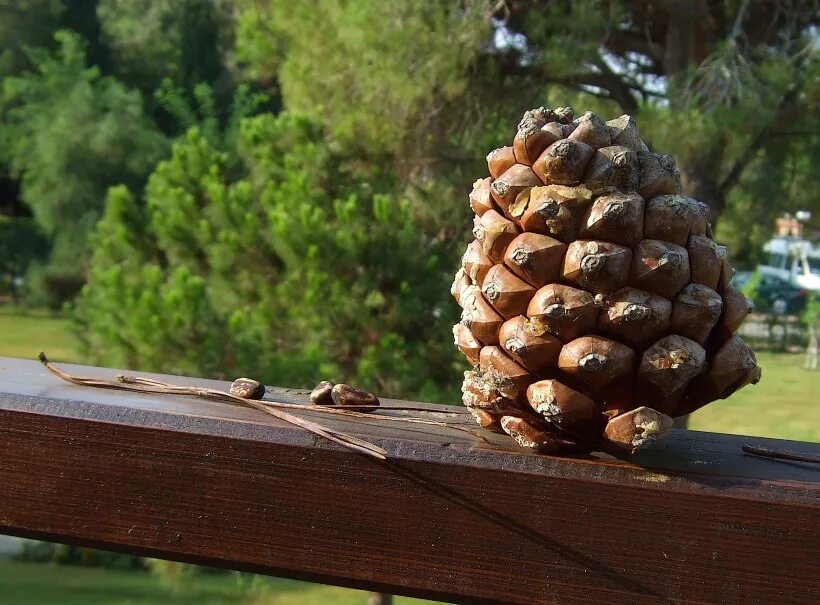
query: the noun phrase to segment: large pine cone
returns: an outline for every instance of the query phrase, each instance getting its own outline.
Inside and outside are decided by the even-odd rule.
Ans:
[[[683,415],[759,380],[760,372],[753,351],[734,333],[752,306],[729,282],[732,274],[726,248],[713,242],[706,205],[680,193],[680,178],[672,156],[650,152],[640,137],[634,121],[626,115],[608,122],[589,112],[574,121],[571,108],[549,110],[542,107],[526,112],[511,146],[494,150],[487,157],[490,177],[476,181],[468,200],[475,213],[474,240],[468,245],[451,291],[462,308],[461,322],[454,327],[455,343],[475,368],[464,375],[463,400],[483,428],[509,433],[520,445],[547,453],[599,447],[632,452],[667,434],[674,416]]]

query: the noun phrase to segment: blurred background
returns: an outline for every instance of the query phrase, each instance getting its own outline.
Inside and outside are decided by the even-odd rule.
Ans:
[[[0,355],[31,358],[44,349],[54,360],[221,378],[249,375],[275,385],[309,387],[328,377],[390,396],[456,404],[464,363],[452,343],[451,327],[459,315],[448,289],[472,225],[466,197],[474,180],[486,174],[485,154],[511,140],[523,111],[541,105],[595,111],[607,119],[631,113],[651,149],[676,155],[686,192],[710,204],[717,239],[728,246],[738,272],[734,281],[758,307],[743,329],[763,365],[763,382],[692,415],[691,429],[820,441],[817,358],[820,305],[820,188],[816,179],[820,148],[818,2],[802,0],[531,0],[0,0]],[[197,603],[202,604],[365,603],[365,593],[0,537],[0,583],[4,605]]]

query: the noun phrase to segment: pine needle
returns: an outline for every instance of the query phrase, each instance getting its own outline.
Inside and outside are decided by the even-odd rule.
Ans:
[[[314,422],[300,418],[280,409],[275,409],[258,401],[235,396],[229,393],[212,389],[197,387],[185,387],[163,383],[148,378],[117,376],[115,381],[71,375],[56,366],[41,351],[39,361],[56,376],[71,383],[82,386],[112,389],[146,393],[189,395],[217,401],[234,403],[255,409],[297,426],[347,448],[383,460],[387,460],[387,451],[367,441],[342,432],[327,428]]]
[[[745,444],[741,449],[744,454],[778,460],[782,460],[820,464],[820,457],[805,455],[786,451],[774,450]]]
[[[113,381],[95,378],[75,376],[67,373],[48,360],[44,353],[40,353],[39,359],[44,366],[61,379],[80,386],[111,389],[153,394],[170,394],[190,396],[253,408],[314,433],[350,449],[381,459],[386,459],[386,451],[370,442],[299,417],[287,412],[282,409],[297,409],[313,413],[321,413],[370,420],[437,426],[465,432],[484,441],[490,443],[480,432],[454,423],[421,418],[387,416],[372,413],[372,406],[323,406],[312,404],[289,403],[267,400],[256,400],[239,397],[227,392],[208,388],[175,385],[140,376],[116,375]],[[420,412],[467,416],[467,409],[451,410],[434,410],[413,406],[382,406],[377,411]],[[366,414],[356,408],[369,410]]]

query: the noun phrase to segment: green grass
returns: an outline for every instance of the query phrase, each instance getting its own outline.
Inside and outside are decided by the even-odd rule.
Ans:
[[[34,359],[40,351],[45,351],[53,361],[80,362],[81,357],[74,343],[75,339],[71,333],[69,320],[54,314],[43,311],[26,311],[10,306],[0,304],[0,356]]]
[[[0,566],[0,584],[3,588],[3,603],[7,605],[44,605],[51,604],[72,605],[149,605],[164,603],[176,605],[226,605],[241,602],[239,588],[231,583],[231,579],[215,576],[203,577],[183,591],[163,587],[157,579],[146,572],[118,571],[95,568],[84,568],[47,564],[1,561]]]
[[[756,354],[763,371],[761,381],[756,385],[749,385],[725,400],[717,401],[692,414],[689,427],[696,430],[771,437],[807,441],[820,442],[820,405],[816,402],[820,394],[820,371],[808,371],[803,368],[804,355],[798,354],[760,352]]]
[[[125,571],[0,560],[0,602],[4,605],[366,605],[367,592],[275,578],[232,574],[197,574],[175,587],[167,585],[148,572]],[[422,604],[430,602],[401,597],[394,600],[398,605]]]

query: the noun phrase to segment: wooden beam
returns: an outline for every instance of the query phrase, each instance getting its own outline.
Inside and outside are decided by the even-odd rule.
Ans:
[[[677,430],[654,450],[621,461],[602,454],[565,459],[522,452],[502,438],[492,445],[459,431],[384,421],[340,419],[311,412],[309,418],[371,440],[390,452],[386,463],[365,457],[255,411],[197,399],[95,390],[62,383],[34,362],[0,358],[0,532],[399,594],[465,603],[643,604],[648,603],[820,603],[817,555],[820,550],[820,470],[815,465],[758,459],[740,454],[743,443],[817,456],[820,445]],[[305,391],[273,388],[269,396],[280,401],[306,402]],[[73,367],[73,372],[112,377],[114,370]],[[163,377],[181,384],[226,385],[210,381]]]

